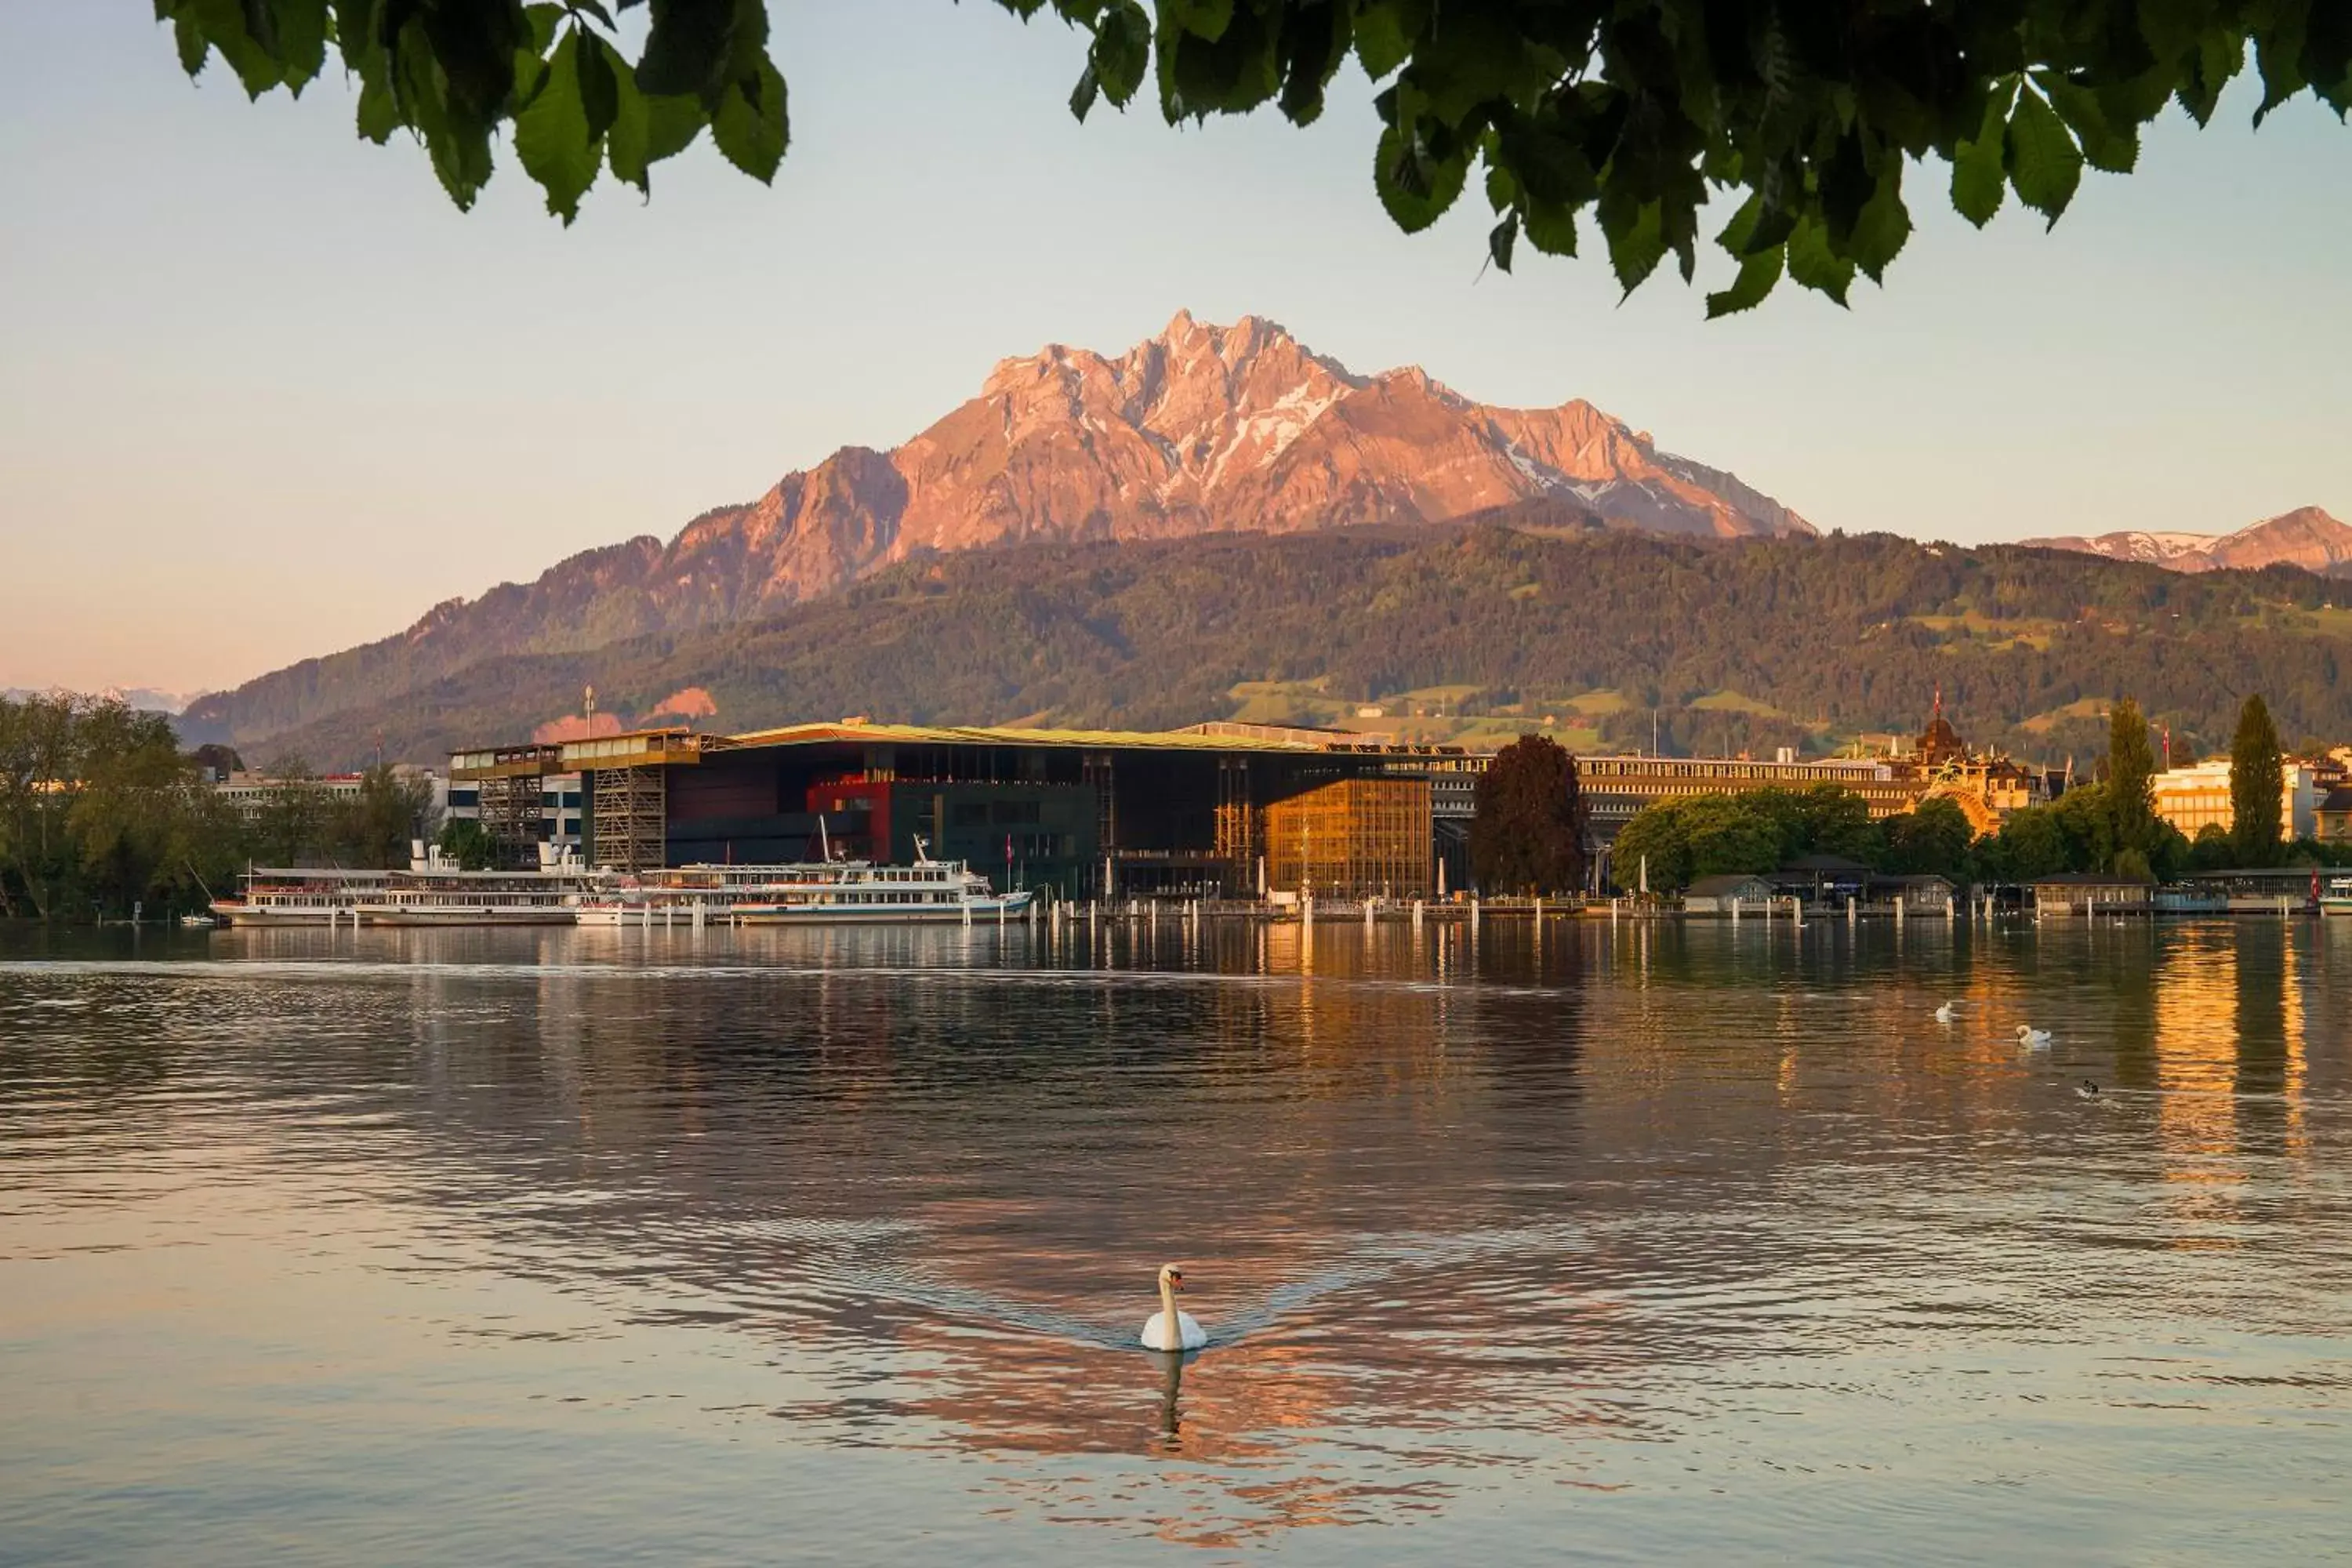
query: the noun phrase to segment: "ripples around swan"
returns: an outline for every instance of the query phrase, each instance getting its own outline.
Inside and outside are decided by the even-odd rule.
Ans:
[[[1487,1560],[1746,1558],[2301,1562],[2338,1551],[2352,1250],[2352,922],[2091,930],[1607,928],[1546,931],[962,931],[241,933],[130,942],[0,937],[0,1559],[52,1562],[785,1560],[1088,1563],[1145,1555]],[[1182,1262],[1211,1347],[1183,1359],[1135,1347],[1161,1262]],[[2017,1048],[2021,1021],[2053,1031],[2048,1050]]]

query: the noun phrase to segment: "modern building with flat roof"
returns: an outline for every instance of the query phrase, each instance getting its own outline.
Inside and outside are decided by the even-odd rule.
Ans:
[[[1344,732],[1220,724],[1167,732],[881,724],[856,719],[723,736],[665,730],[453,754],[452,779],[478,791],[480,815],[501,845],[533,842],[541,777],[582,773],[586,859],[626,870],[702,862],[768,863],[840,856],[883,862],[912,859],[919,837],[932,856],[965,861],[1001,884],[1048,888],[1068,898],[1141,896],[1246,897],[1271,884],[1267,816],[1273,808],[1341,781],[1405,781],[1412,802],[1391,790],[1320,797],[1312,837],[1352,847],[1339,860],[1317,859],[1326,896],[1360,897],[1432,882],[1435,851],[1430,778],[1474,776],[1486,759],[1456,747],[1393,744]],[[1330,818],[1333,801],[1367,817],[1355,826]],[[1419,841],[1409,849],[1397,841],[1397,822],[1410,820]],[[1466,810],[1467,794],[1455,789],[1447,800]]]

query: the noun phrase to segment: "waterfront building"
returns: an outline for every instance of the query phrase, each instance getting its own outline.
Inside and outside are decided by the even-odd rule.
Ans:
[[[258,818],[269,805],[286,797],[291,792],[299,792],[323,804],[345,803],[358,798],[362,776],[355,772],[299,778],[276,777],[260,771],[234,770],[212,785],[215,795],[248,823]]]
[[[2336,844],[2352,844],[2352,785],[2338,784],[2328,792],[2315,806],[2314,837],[2323,843]]]
[[[667,730],[459,752],[450,759],[456,786],[478,791],[476,809],[499,843],[519,847],[535,837],[552,779],[579,774],[584,858],[623,871],[698,863],[773,863],[838,856],[886,863],[910,863],[919,835],[940,858],[964,860],[1002,887],[1047,888],[1065,897],[1251,897],[1275,885],[1268,810],[1334,782],[1398,780],[1411,790],[1345,792],[1317,806],[1318,834],[1351,847],[1318,861],[1318,895],[1356,898],[1428,889],[1434,878],[1433,777],[1455,798],[1486,760],[1459,747],[1395,744],[1348,732],[1221,724],[1166,732],[898,725],[851,720],[723,736]],[[1419,841],[1408,856],[1396,836],[1403,817],[1418,825]]]
[[[283,799],[289,792],[299,792],[322,805],[349,803],[359,798],[364,775],[355,772],[289,778],[273,776],[260,770],[223,769],[207,780],[215,795],[247,822],[257,821],[270,805]],[[429,786],[428,812],[438,816],[450,805],[449,780],[438,773],[407,764],[394,764],[394,774],[404,781],[421,777]]]
[[[1696,878],[1685,891],[1683,901],[1684,911],[1690,914],[1729,914],[1742,909],[1760,911],[1776,894],[1772,884],[1764,878],[1751,874],[1725,874]]]
[[[2108,873],[2056,873],[2032,880],[2029,887],[2037,915],[2089,916],[2103,913],[2148,912],[2154,907],[2155,887],[2151,880]]]
[[[1312,896],[1425,899],[1433,890],[1431,784],[1421,778],[1358,777],[1335,781],[1269,804],[1263,810],[1268,890],[1295,891]]]
[[[2209,825],[2228,833],[2234,826],[2234,808],[2231,788],[2231,762],[2225,756],[2158,773],[2151,780],[2155,814],[2192,840]],[[2281,826],[2287,839],[2315,837],[2318,831],[2317,811],[2326,791],[2321,787],[2319,768],[2306,762],[2287,759],[2283,764]]]
[[[1959,806],[1978,837],[1992,833],[2008,815],[2025,806],[2044,804],[2052,797],[2043,774],[1998,753],[1972,751],[1943,716],[1939,696],[1928,727],[1907,746],[1894,745],[1882,754],[1800,761],[1791,748],[1780,748],[1772,761],[1747,758],[1679,758],[1647,755],[1588,756],[1579,759],[1578,771],[1596,846],[1612,843],[1618,830],[1643,807],[1671,799],[1772,788],[1800,790],[1828,784],[1860,795],[1875,819],[1908,813],[1927,798],[1949,798]]]

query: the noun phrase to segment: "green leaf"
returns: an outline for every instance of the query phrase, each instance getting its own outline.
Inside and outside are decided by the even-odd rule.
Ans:
[[[1517,215],[1510,215],[1489,232],[1489,259],[1500,270],[1507,274],[1511,269],[1512,255],[1519,229],[1519,220]]]
[[[2029,88],[2021,89],[2006,133],[2007,167],[2014,188],[2023,203],[2042,213],[2054,225],[2079,186],[2084,158],[2063,120],[2039,94]]]
[[[314,79],[324,64],[329,26],[327,0],[275,0],[275,52],[281,64],[283,80],[292,94],[299,97],[302,89]]]
[[[2013,89],[1995,91],[1988,100],[1983,122],[1977,137],[1958,142],[1954,149],[1951,195],[1955,210],[1977,227],[1982,228],[1999,210],[2005,198],[2007,178],[2004,164],[2006,119]]]
[[[1143,82],[1150,62],[1151,30],[1150,19],[1135,0],[1114,0],[1097,22],[1088,58],[1089,68],[1097,84],[1114,105],[1124,109]]]
[[[1655,202],[1644,204],[1628,216],[1621,212],[1612,213],[1605,200],[1600,214],[1613,270],[1626,297],[1652,274],[1666,254],[1660,205]]]
[[[1749,254],[1751,237],[1756,230],[1763,211],[1763,198],[1760,192],[1751,193],[1717,237],[1718,244],[1735,258],[1743,258]]]
[[[534,4],[524,6],[524,18],[530,36],[526,46],[543,58],[553,47],[559,26],[567,15],[563,5],[553,4]]]
[[[1572,258],[1578,254],[1579,234],[1575,207],[1567,205],[1549,202],[1529,195],[1521,205],[1525,236],[1542,254]]]
[[[1159,0],[1161,31],[1181,30],[1210,43],[1221,39],[1234,19],[1234,0]]]
[[[650,0],[652,22],[645,51],[635,70],[638,89],[649,97],[685,93],[707,96],[719,89],[733,47],[737,12],[736,0]]]
[[[184,72],[193,79],[200,74],[209,56],[209,47],[197,25],[189,16],[183,14],[173,18],[175,46]]]
[[[765,184],[771,182],[787,147],[789,139],[785,84],[772,63],[762,55],[754,74],[729,82],[710,120],[715,145],[737,168]]]
[[[1353,30],[1356,54],[1367,77],[1376,83],[1396,69],[1412,53],[1412,38],[1406,31],[1400,0],[1371,0],[1356,16]]]
[[[356,109],[356,125],[360,135],[380,146],[385,143],[394,131],[403,124],[398,100],[390,85],[388,59],[380,48],[362,55],[359,72],[361,88]]]
[[[1870,200],[1863,206],[1848,241],[1848,251],[1853,262],[1875,283],[1883,283],[1884,270],[1903,248],[1913,228],[1901,193],[1902,160],[1891,159]]]
[[[1800,219],[1786,246],[1788,277],[1801,286],[1824,294],[1842,307],[1846,307],[1848,291],[1856,268],[1853,260],[1837,256],[1832,248],[1827,226],[1814,215],[1808,214]]]
[[[582,36],[576,27],[564,34],[549,63],[549,71],[534,97],[515,118],[514,144],[518,159],[533,180],[544,190],[549,212],[561,216],[567,226],[576,217],[579,202],[596,176],[604,154],[600,138],[592,133],[588,115],[581,95],[581,78],[577,64]]]
[[[2114,173],[2132,173],[2138,154],[2137,127],[2129,124],[2116,128],[2095,92],[2053,72],[2037,73],[2035,79],[2042,86],[2051,104],[2079,142],[2084,159],[2093,167]]]
[[[573,58],[578,79],[578,90],[591,141],[602,140],[613,124],[617,109],[620,74],[616,73],[607,58],[603,39],[589,34],[586,47],[577,49]]]
[[[1099,95],[1099,85],[1090,61],[1082,70],[1080,78],[1069,99],[1069,107],[1075,118],[1083,122]]]
[[[1710,293],[1706,299],[1706,317],[1711,320],[1753,308],[1770,293],[1783,273],[1783,249],[1778,247],[1744,258],[1733,285],[1723,290]]]
[[[1463,189],[1467,175],[1467,152],[1448,159],[1436,159],[1407,142],[1394,125],[1385,128],[1376,147],[1375,181],[1378,195],[1393,221],[1406,233],[1416,233],[1429,226],[1451,206]]]

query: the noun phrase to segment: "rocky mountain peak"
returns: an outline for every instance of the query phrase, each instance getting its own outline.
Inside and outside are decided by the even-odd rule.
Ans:
[[[1580,399],[1533,410],[1483,405],[1412,366],[1365,376],[1307,348],[1277,321],[1250,314],[1223,326],[1179,310],[1161,331],[1115,355],[1058,343],[995,364],[974,396],[897,448],[844,447],[811,468],[786,475],[761,498],[695,517],[667,544],[645,538],[570,558],[529,584],[504,584],[475,601],[438,606],[408,635],[315,664],[382,662],[398,644],[404,668],[425,678],[492,654],[574,651],[614,639],[768,616],[913,556],[1029,541],[1153,539],[1234,531],[1289,532],[1365,524],[1438,522],[1528,505],[1635,530],[1727,538],[1812,532],[1803,519],[1725,472],[1656,450],[1647,436]],[[278,701],[315,712],[323,700],[289,677]],[[232,693],[215,700],[226,711],[246,700]]]

